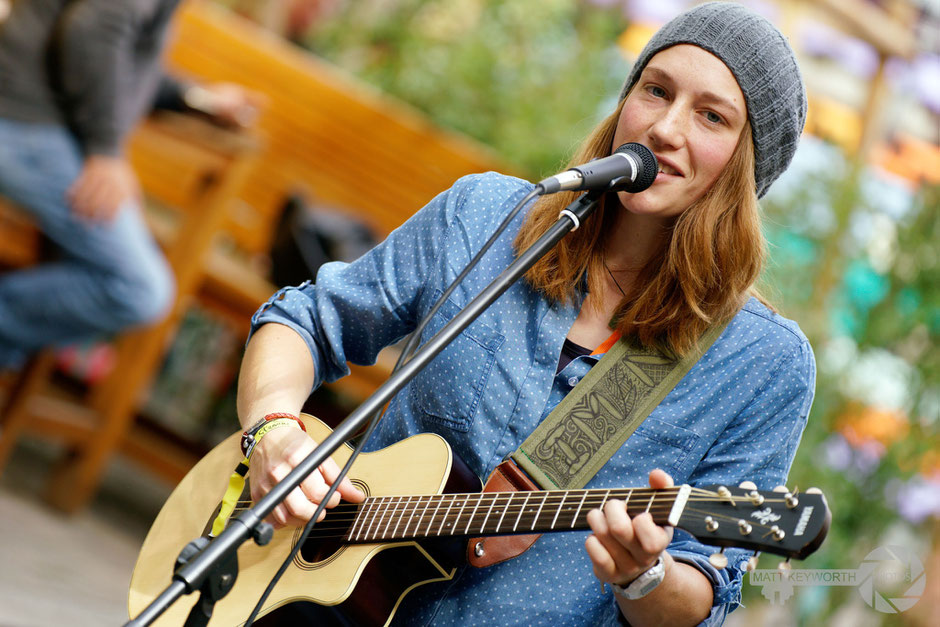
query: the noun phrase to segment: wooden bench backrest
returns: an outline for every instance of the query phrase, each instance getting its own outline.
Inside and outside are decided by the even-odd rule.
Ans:
[[[228,229],[245,249],[262,252],[269,244],[274,221],[286,194],[298,188],[310,191],[318,202],[352,211],[383,234],[395,228],[429,200],[464,174],[506,167],[484,146],[433,125],[424,115],[346,75],[325,62],[217,5],[193,0],[185,4],[178,15],[168,65],[184,74],[206,80],[236,82],[262,93],[269,99],[257,125],[262,147],[257,166],[249,173],[240,197],[251,210],[234,211]]]

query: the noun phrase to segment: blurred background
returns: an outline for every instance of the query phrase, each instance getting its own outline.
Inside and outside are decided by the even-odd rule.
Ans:
[[[633,59],[658,26],[694,3],[676,0],[189,0],[176,16],[166,67],[186,80],[234,83],[258,96],[258,116],[238,130],[212,124],[200,108],[152,116],[135,132],[129,152],[148,198],[148,219],[176,271],[180,294],[170,318],[153,328],[39,354],[20,372],[2,374],[4,411],[0,442],[0,571],[0,625],[56,625],[67,607],[75,625],[119,624],[136,551],[166,494],[198,458],[235,427],[233,384],[251,312],[281,285],[302,282],[325,260],[355,258],[460,175],[493,168],[535,181],[559,170],[583,135],[611,110]],[[940,3],[935,0],[757,0],[744,2],[782,28],[798,54],[810,101],[806,131],[793,165],[762,201],[772,258],[760,285],[783,314],[799,322],[814,347],[818,369],[816,398],[788,485],[823,489],[833,511],[832,529],[821,550],[793,568],[850,569],[886,559],[876,549],[892,546],[902,569],[892,585],[798,587],[781,596],[744,581],[744,605],[727,624],[935,625],[940,615],[940,102]],[[371,368],[356,368],[350,378],[317,393],[309,405],[313,414],[341,418],[383,380],[393,353]],[[3,267],[22,267],[42,257],[42,241],[0,198]],[[778,560],[764,556],[760,568],[774,568]]]

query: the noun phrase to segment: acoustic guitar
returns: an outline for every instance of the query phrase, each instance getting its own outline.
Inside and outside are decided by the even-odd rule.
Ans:
[[[467,537],[586,530],[588,512],[613,498],[625,501],[631,516],[648,511],[658,524],[683,528],[707,545],[736,546],[793,558],[804,558],[822,544],[831,516],[823,494],[794,494],[717,486],[703,488],[684,485],[666,489],[570,490],[519,492],[480,492],[481,483],[452,452],[445,440],[434,434],[419,434],[376,452],[359,455],[348,476],[368,496],[362,504],[341,503],[319,522],[264,605],[261,616],[285,604],[303,599],[317,604],[325,624],[383,625],[389,623],[402,597],[418,585],[450,579],[465,558]],[[145,539],[131,580],[128,603],[130,616],[136,616],[170,584],[174,559],[188,542],[209,532],[231,474],[241,458],[237,432],[217,446],[188,473],[166,502]],[[300,535],[300,529],[278,529],[265,547],[247,541],[238,551],[239,574],[233,589],[216,604],[210,626],[241,626]],[[182,626],[198,594],[180,598],[155,624]],[[325,439],[331,430],[313,416],[303,415],[309,433],[317,442]],[[334,460],[342,467],[353,449],[345,445],[334,453]],[[234,515],[250,505],[247,485]]]

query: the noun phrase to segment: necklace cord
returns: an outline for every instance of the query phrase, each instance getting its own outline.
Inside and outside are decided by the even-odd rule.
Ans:
[[[608,273],[621,295],[625,297],[624,291],[614,276],[612,272],[607,264],[606,259],[603,260],[603,264]]]

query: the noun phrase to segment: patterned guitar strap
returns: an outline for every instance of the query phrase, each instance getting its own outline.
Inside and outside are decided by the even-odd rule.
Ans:
[[[701,337],[696,347],[680,360],[672,359],[658,350],[641,348],[624,339],[617,341],[590,371],[542,422],[510,457],[495,469],[484,487],[484,492],[537,490],[582,489],[702,356],[726,328],[726,323],[708,329]],[[468,545],[468,561],[473,566],[484,567],[516,557],[531,547],[541,534],[471,538]]]

